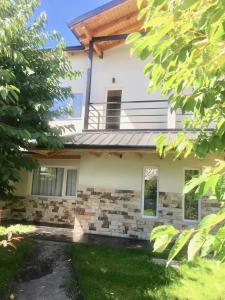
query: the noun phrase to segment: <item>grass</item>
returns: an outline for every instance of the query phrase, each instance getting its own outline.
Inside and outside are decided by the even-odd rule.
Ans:
[[[219,264],[214,261],[204,260],[200,260],[194,264],[190,265],[184,262],[179,270],[158,265],[151,262],[152,255],[149,250],[133,249],[125,249],[114,247],[83,244],[77,244],[71,246],[70,250],[75,278],[77,278],[85,299],[90,300],[139,300],[152,299],[157,300],[161,299],[174,300],[225,300],[225,288],[224,282],[225,274],[225,265]]]
[[[25,260],[27,256],[31,253],[32,249],[33,242],[30,240],[25,238],[20,241],[13,241],[13,243],[16,247],[16,249],[9,247],[5,248],[0,245],[0,299],[8,299],[6,295],[9,291],[9,284],[12,282],[20,268],[22,267]],[[34,226],[16,225],[11,226],[7,227],[0,226],[0,240],[4,239],[8,232],[12,232],[13,236],[25,234],[34,231],[35,227]]]
[[[15,234],[19,234],[21,235],[31,233],[35,231],[35,226],[31,225],[27,225],[15,224],[17,225],[5,226],[0,226],[0,240],[2,236],[7,235],[10,231],[13,235]]]

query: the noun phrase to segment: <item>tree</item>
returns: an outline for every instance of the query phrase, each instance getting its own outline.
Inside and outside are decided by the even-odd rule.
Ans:
[[[23,168],[30,170],[37,166],[37,162],[28,156],[23,152],[34,147],[43,147],[53,149],[57,149],[63,146],[63,140],[58,136],[61,132],[62,128],[51,128],[48,122],[63,111],[52,109],[55,100],[61,101],[71,96],[70,88],[61,87],[62,80],[66,78],[72,78],[79,73],[73,73],[63,50],[65,46],[58,33],[54,32],[50,34],[44,32],[46,17],[43,13],[34,20],[33,13],[39,2],[38,0],[0,0],[0,107],[0,195],[1,200],[12,196],[14,189],[14,183],[20,180],[20,170]],[[56,42],[56,46],[51,49],[46,49],[46,42],[51,41]]]
[[[202,158],[211,153],[219,158],[223,155],[225,146],[225,83],[224,79],[225,63],[225,2],[214,0],[138,0],[139,17],[144,19],[143,33],[133,33],[128,38],[128,43],[132,43],[131,53],[136,51],[141,59],[148,59],[144,72],[150,79],[149,89],[154,91],[160,88],[163,95],[168,97],[172,111],[180,110],[184,113],[191,113],[192,117],[185,120],[183,124],[184,129],[173,142],[169,143],[167,137],[162,135],[157,138],[157,147],[161,156],[166,156],[170,151],[175,151],[175,158],[181,157],[185,158],[193,154],[198,158]],[[192,260],[199,252],[203,257],[212,252],[222,260],[225,259],[225,228],[224,224],[225,216],[224,204],[225,196],[225,162],[218,159],[215,166],[197,178],[193,178],[185,187],[184,194],[194,190],[196,197],[211,194],[216,196],[221,205],[221,210],[216,214],[206,216],[200,223],[197,228],[191,230],[179,231],[171,225],[156,227],[151,234],[151,239],[155,241],[154,246],[155,251],[163,251],[176,236],[177,238],[169,254],[169,262],[178,254],[185,244],[189,243],[188,250],[188,259]],[[216,234],[212,235],[212,230],[217,228]],[[192,134],[187,133],[191,130]]]

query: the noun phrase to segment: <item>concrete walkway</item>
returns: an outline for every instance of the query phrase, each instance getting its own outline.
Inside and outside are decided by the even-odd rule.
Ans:
[[[129,248],[141,248],[148,249],[150,245],[149,241],[121,238],[91,234],[76,235],[72,228],[67,228],[37,225],[35,233],[29,234],[29,236],[35,239],[36,246],[32,257],[29,258],[22,272],[18,275],[16,287],[15,299],[20,300],[67,300],[71,299],[76,300],[83,300],[83,296],[80,292],[79,287],[75,279],[73,281],[71,286],[68,285],[71,284],[72,277],[70,265],[70,261],[65,254],[65,248],[68,242],[86,243],[115,246]]]
[[[36,225],[36,232],[31,235],[33,237],[39,239],[55,241],[67,242],[82,243],[88,243],[102,245],[106,245],[123,247],[128,248],[140,248],[149,249],[150,245],[149,241],[145,240],[141,240],[131,239],[119,237],[105,236],[94,234],[75,234],[73,228],[66,228],[50,226],[46,226]]]
[[[68,258],[66,257],[64,252],[65,248],[65,244],[58,242],[36,240],[37,245],[34,254],[28,261],[22,272],[19,274],[17,282],[19,282],[16,289],[16,299],[21,300],[65,300],[72,299],[67,296],[65,285],[68,284],[71,279],[70,269],[69,264]]]
[[[149,248],[150,246],[148,241],[144,241],[122,238],[87,234],[79,235],[74,234],[74,229],[49,226],[43,226],[37,225],[35,233],[29,234],[29,236],[35,239],[36,246],[32,257],[29,258],[22,272],[18,275],[15,295],[17,300],[67,300],[71,299],[76,300],[80,300],[84,298],[80,292],[79,287],[75,279],[73,281],[71,286],[68,285],[71,284],[72,276],[70,266],[70,261],[65,254],[65,248],[68,242],[87,243],[102,245],[108,245],[129,248]]]

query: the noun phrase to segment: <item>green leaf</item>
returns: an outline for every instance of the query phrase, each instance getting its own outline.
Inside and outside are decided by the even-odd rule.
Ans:
[[[204,181],[204,178],[200,176],[201,177],[197,177],[192,179],[184,186],[183,193],[186,194],[190,192],[195,188],[201,183]]]
[[[206,195],[209,191],[210,190],[214,192],[215,191],[215,187],[218,180],[220,176],[218,175],[213,175],[209,177],[205,182],[204,188],[203,191],[203,195]]]
[[[137,6],[140,11],[142,5],[144,1],[145,0],[137,0]]]
[[[141,33],[137,32],[136,32],[129,34],[127,38],[126,39],[126,43],[134,43],[135,42],[142,37]]]
[[[160,236],[167,235],[171,235],[173,236],[177,234],[178,232],[178,231],[174,226],[170,225],[161,225],[163,226],[158,226],[152,229],[154,230],[151,231],[150,238],[152,240],[154,240],[160,237]]]
[[[1,86],[0,87],[0,94],[3,100],[6,100],[8,93],[8,92],[6,88],[7,87]]]
[[[190,238],[194,231],[193,229],[189,229],[191,230],[186,230],[182,231],[176,240],[176,241],[170,251],[168,259],[167,265],[169,265],[173,259],[182,249]]]
[[[222,260],[224,260],[225,256],[225,225],[223,225],[218,231],[215,237],[215,240],[213,244],[214,255],[217,256]]]
[[[198,1],[194,0],[184,0],[181,6],[181,9],[184,10],[188,9],[192,6],[197,4],[198,6]]]
[[[206,239],[201,249],[201,257],[204,257],[208,255],[213,249],[213,244],[215,240],[215,236],[213,235],[208,235],[206,238]]]
[[[215,187],[215,193],[218,200],[221,201],[225,200],[225,174],[221,175],[223,176],[220,176]]]
[[[215,222],[217,217],[217,215],[215,214],[211,214],[206,216],[201,220],[201,221],[198,226],[198,229],[202,230],[204,229],[208,229],[208,231]]]
[[[205,241],[207,237],[206,233],[203,231],[198,231],[192,238],[188,246],[188,261],[192,261],[195,257],[197,253],[198,253]]]
[[[139,56],[141,60],[145,60],[149,55],[149,51],[148,47],[146,47],[140,51]]]
[[[203,230],[208,233],[211,229],[217,225],[225,220],[225,212],[221,211],[220,211],[216,214],[211,214],[204,217],[199,224],[198,227],[199,230]]]
[[[149,63],[145,65],[144,71],[144,75],[147,75],[149,72],[150,74],[150,72],[152,68],[152,63]]]
[[[170,225],[163,225],[161,226],[155,227],[152,231],[150,237],[151,240],[155,240],[153,250],[156,252],[161,252],[165,250],[165,249],[172,240],[174,236],[178,233],[178,231],[174,226]]]
[[[174,236],[165,235],[163,235],[161,236],[155,240],[153,248],[153,251],[156,252],[160,253],[164,251],[171,241],[173,237]]]
[[[156,7],[161,6],[167,1],[165,0],[154,0],[152,6],[156,8]]]
[[[161,157],[163,155],[163,151],[166,144],[168,140],[168,137],[164,135],[159,135],[158,137],[157,135],[156,142],[156,146],[159,152],[159,153]]]

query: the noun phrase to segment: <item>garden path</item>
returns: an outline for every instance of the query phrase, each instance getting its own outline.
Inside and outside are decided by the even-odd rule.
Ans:
[[[65,254],[65,248],[66,244],[61,242],[57,242],[40,240],[35,240],[36,245],[34,253],[25,266],[23,270],[18,277],[18,282],[16,296],[16,300],[66,300],[71,299],[67,294],[66,290],[66,286],[71,278],[70,273],[69,261]]]

